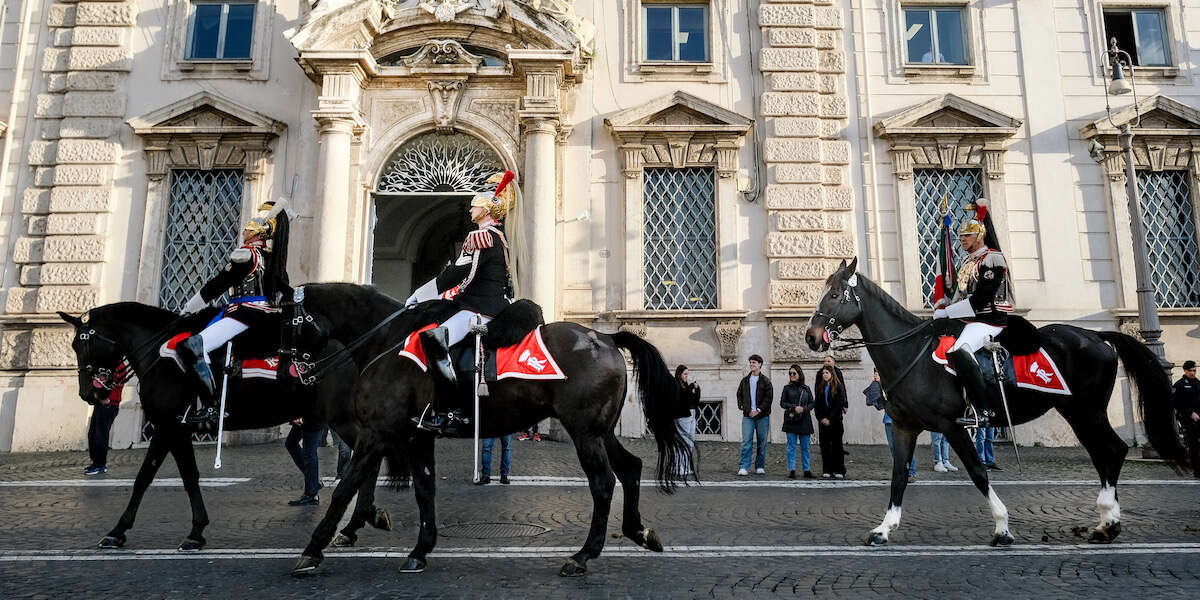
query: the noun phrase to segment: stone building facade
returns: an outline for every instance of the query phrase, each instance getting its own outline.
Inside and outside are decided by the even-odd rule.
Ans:
[[[928,233],[927,197],[950,188],[989,196],[1029,319],[1114,329],[1134,322],[1131,243],[1113,127],[1104,114],[1103,28],[1154,22],[1170,46],[1169,59],[1144,51],[1147,62],[1170,62],[1135,70],[1142,115],[1138,159],[1148,178],[1184,187],[1191,212],[1197,96],[1191,52],[1197,9],[1179,1],[1030,0],[999,5],[971,0],[317,0],[111,0],[6,0],[0,52],[0,118],[4,313],[0,323],[0,452],[82,446],[89,408],[77,399],[69,332],[54,315],[127,299],[177,308],[252,209],[266,199],[287,197],[294,211],[290,273],[294,281],[367,281],[400,298],[431,274],[463,232],[464,201],[494,169],[517,171],[525,198],[510,224],[527,249],[519,287],[555,317],[608,331],[631,330],[659,345],[670,364],[687,364],[703,389],[702,439],[741,439],[734,393],[749,354],[763,354],[778,390],[790,363],[799,361],[811,378],[820,360],[801,340],[808,316],[838,260],[859,255],[862,269],[913,310],[925,311],[923,245]],[[851,389],[846,441],[881,443],[880,415],[860,402],[870,371],[869,356],[837,353]],[[1163,310],[1169,359],[1182,360],[1193,350],[1195,304]],[[1074,443],[1063,422],[1052,417],[1018,434],[1023,442]],[[119,419],[113,445],[137,443],[142,425],[135,396]],[[1138,435],[1125,386],[1109,410],[1128,440]],[[623,435],[643,435],[642,415],[631,398],[619,426]],[[927,60],[911,45],[935,29],[943,34]],[[1092,138],[1103,145],[1101,167],[1086,152]],[[1113,122],[1136,118],[1119,99]]]

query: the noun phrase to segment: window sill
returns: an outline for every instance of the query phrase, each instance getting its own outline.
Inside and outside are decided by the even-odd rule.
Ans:
[[[619,321],[684,321],[743,319],[747,317],[750,312],[743,310],[713,309],[698,309],[694,310],[644,310],[614,311],[596,314],[596,319]]]
[[[1200,317],[1200,307],[1180,307],[1176,308],[1158,308],[1157,311],[1161,319],[1166,318],[1193,318]],[[1114,308],[1109,311],[1114,317],[1121,318],[1138,318],[1139,314],[1138,310],[1133,308]]]
[[[662,62],[643,62],[638,64],[638,71],[644,73],[668,73],[683,74],[687,73],[708,74],[712,72],[714,68],[712,62],[664,61]]]
[[[667,62],[653,61],[636,62],[630,66],[629,81],[692,81],[719,82],[723,81],[721,73],[714,62],[694,62],[672,61]]]
[[[974,65],[936,65],[914,64],[905,64],[903,67],[903,72],[906,77],[915,78],[968,78],[975,77],[977,69]]]

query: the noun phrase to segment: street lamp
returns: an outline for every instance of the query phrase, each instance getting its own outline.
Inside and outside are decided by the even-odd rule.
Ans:
[[[1139,203],[1139,188],[1135,170],[1132,128],[1139,126],[1141,118],[1134,79],[1132,57],[1120,48],[1115,37],[1110,40],[1110,47],[1107,53],[1112,70],[1112,78],[1105,90],[1106,110],[1109,120],[1118,130],[1119,147],[1125,159],[1126,193],[1132,234],[1138,308],[1141,335],[1146,346],[1158,357],[1160,364],[1170,378],[1172,364],[1166,361],[1164,347],[1160,338],[1162,334],[1148,261],[1145,229]],[[1132,92],[1135,120],[1117,125],[1112,119],[1112,112],[1109,102],[1109,96],[1121,96]]]

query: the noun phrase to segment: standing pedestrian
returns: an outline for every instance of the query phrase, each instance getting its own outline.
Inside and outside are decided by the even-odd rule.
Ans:
[[[304,474],[304,492],[298,499],[287,502],[292,506],[306,506],[319,504],[318,491],[323,487],[320,480],[317,449],[320,442],[325,436],[325,427],[321,425],[312,423],[306,423],[303,418],[298,418],[292,421],[292,427],[285,441],[285,447],[299,470]]]
[[[996,428],[990,427],[981,427],[976,429],[975,443],[976,441],[976,449],[983,464],[988,470],[1003,471],[1003,469],[996,464],[994,458],[994,441]]]
[[[836,364],[836,361],[833,355],[828,354],[823,357],[823,366],[827,366],[833,368],[838,381],[843,385],[845,384],[846,380],[842,371]],[[847,456],[851,453],[843,446],[843,455]],[[844,416],[848,412],[848,404],[842,410]]]
[[[780,405],[784,412],[783,430],[787,437],[786,457],[789,471],[788,478],[796,478],[796,451],[799,444],[803,477],[813,479],[810,463],[810,440],[813,433],[812,411],[815,404],[812,392],[805,382],[803,371],[799,365],[791,364],[788,374],[789,380],[781,392]]]
[[[541,441],[541,437],[538,430],[538,425],[536,422],[532,427],[522,432],[518,439],[520,441],[526,441],[530,440],[537,441]]]
[[[475,485],[486,485],[492,482],[490,477],[493,449],[497,438],[485,438],[482,443],[480,478]],[[506,485],[510,484],[509,476],[511,463],[513,434],[508,434],[499,438],[501,445],[501,456],[500,483]]]
[[[1174,384],[1174,404],[1180,420],[1184,425],[1186,437],[1191,456],[1194,477],[1200,478],[1200,384],[1196,376],[1196,362],[1192,360],[1186,360],[1182,366],[1184,373],[1183,377]]]
[[[768,376],[761,374],[763,358],[755,353],[748,358],[749,372],[741,381],[736,394],[738,407],[743,412],[742,431],[742,444],[738,475],[746,476],[750,467],[752,448],[755,448],[755,470],[757,474],[765,474],[766,453],[769,430],[771,404],[773,396],[773,386]]]
[[[688,368],[684,365],[678,365],[676,371],[676,380],[681,388],[681,397],[679,411],[676,419],[676,423],[681,435],[687,444],[688,451],[693,460],[685,461],[681,459],[676,464],[683,465],[694,465],[696,419],[700,407],[701,389],[695,382],[690,381]],[[688,476],[693,475],[695,471],[680,472],[679,475]]]
[[[89,476],[102,474],[107,472],[106,461],[112,424],[115,420],[119,412],[119,406],[122,399],[123,389],[128,377],[128,371],[125,362],[121,362],[113,372],[111,382],[112,388],[105,400],[94,405],[88,428],[88,448],[91,464],[84,469],[84,475]]]
[[[887,441],[889,448],[893,453],[895,452],[892,425],[892,420],[886,411],[885,402],[885,394],[881,384],[880,376],[876,368],[873,374],[873,382],[863,391],[867,405],[883,411],[883,422]],[[915,481],[917,472],[915,464],[915,451],[913,456],[910,460],[908,467],[908,478],[909,482]]]
[[[336,471],[336,477],[339,481],[344,478],[348,469],[349,464],[352,457],[352,450],[348,444],[333,430],[329,429],[331,435],[337,449],[338,457]]]
[[[955,472],[960,470],[950,462],[950,448],[949,443],[944,434],[937,432],[931,432],[931,450],[933,455],[934,465],[933,469],[937,472]]]
[[[822,458],[823,478],[833,477],[839,479],[844,479],[846,474],[845,457],[842,440],[843,430],[843,418],[847,404],[844,386],[837,376],[833,366],[823,366],[820,371],[818,380],[815,385],[815,412],[819,422],[819,439]]]

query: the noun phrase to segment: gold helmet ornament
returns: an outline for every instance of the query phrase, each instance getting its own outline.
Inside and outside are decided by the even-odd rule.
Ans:
[[[974,213],[973,218],[963,223],[960,229],[959,235],[977,234],[981,236],[986,236],[987,232],[988,201],[984,198],[978,198],[975,202],[966,205],[965,209]]]
[[[986,234],[987,230],[985,225],[981,222],[975,219],[971,219],[971,220],[964,222],[960,229],[959,236],[964,235],[977,234],[982,236]]]
[[[243,230],[253,236],[257,236],[265,240],[273,238],[276,231],[278,215],[287,208],[287,200],[265,201],[258,209],[257,214],[245,226]]]
[[[509,171],[502,173],[497,173],[488,178],[487,183],[492,184],[497,184],[495,191],[490,193],[482,192],[475,195],[469,206],[486,208],[492,218],[498,221],[502,220],[515,205],[517,201],[517,190],[515,185],[511,185],[515,180],[515,174]]]

